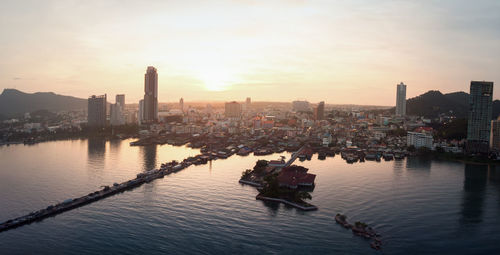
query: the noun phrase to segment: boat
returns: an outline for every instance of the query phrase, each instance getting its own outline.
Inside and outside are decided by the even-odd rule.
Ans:
[[[359,158],[355,155],[350,154],[346,156],[346,162],[348,163],[352,163],[350,164],[357,162]]]
[[[394,159],[394,155],[391,153],[385,153],[384,152],[383,157],[385,161],[389,161]]]
[[[405,157],[404,154],[397,153],[395,154],[394,155],[394,159],[399,160],[405,159],[403,158]]]
[[[318,153],[318,159],[321,160],[325,160],[326,158],[326,153],[322,152]]]
[[[365,159],[368,160],[375,160],[379,161],[380,160],[380,156],[378,154],[374,153],[368,153],[365,155]]]

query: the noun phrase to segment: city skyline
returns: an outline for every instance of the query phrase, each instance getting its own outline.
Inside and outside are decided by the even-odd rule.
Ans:
[[[226,2],[218,4],[202,3],[195,9],[178,2],[155,2],[145,5],[133,1],[122,4],[110,1],[105,3],[37,2],[17,1],[6,3],[1,10],[4,46],[1,51],[0,88],[14,88],[28,92],[49,91],[83,98],[93,94],[127,94],[130,102],[138,102],[141,96],[143,66],[155,66],[159,71],[159,102],[173,102],[182,97],[187,101],[199,101],[209,98],[215,101],[228,101],[250,97],[258,101],[290,101],[303,98],[315,103],[324,100],[329,103],[344,104],[393,105],[394,84],[400,81],[410,85],[406,98],[414,97],[434,88],[444,93],[467,90],[471,80],[499,81],[500,42],[499,19],[500,3],[493,1],[483,1],[479,4],[462,1],[434,3],[388,2],[339,2],[334,5],[324,2],[236,3]],[[280,15],[275,15],[272,9],[280,9]],[[494,98],[500,98],[500,91],[495,91]],[[113,14],[105,11],[114,8]],[[372,96],[376,89],[378,97]],[[154,11],[142,12],[146,8]]]
[[[500,81],[500,0],[374,0],[241,0],[237,1],[121,0],[90,1],[74,0],[3,0],[0,10],[0,167],[0,254],[282,254],[497,254],[500,249],[500,203],[500,90],[493,87]]]

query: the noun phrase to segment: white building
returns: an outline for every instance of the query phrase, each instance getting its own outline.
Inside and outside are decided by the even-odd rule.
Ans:
[[[413,132],[407,132],[407,146],[411,146],[412,145],[416,148],[425,147],[431,149],[432,149],[433,143],[433,139],[432,135],[423,133]]]

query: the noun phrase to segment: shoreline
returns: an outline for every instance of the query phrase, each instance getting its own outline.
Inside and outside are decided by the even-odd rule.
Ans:
[[[263,186],[259,183],[246,180],[241,179],[240,178],[239,183],[245,184],[259,188],[260,187],[261,187]]]
[[[305,211],[313,211],[318,210],[318,207],[314,206],[315,205],[307,206],[308,207],[304,206],[298,204],[284,199],[278,198],[267,197],[259,195],[257,195],[256,198],[257,200],[270,201],[275,202],[279,202],[284,204],[289,205],[298,209]]]

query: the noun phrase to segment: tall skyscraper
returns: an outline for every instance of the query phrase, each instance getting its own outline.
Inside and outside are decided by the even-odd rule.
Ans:
[[[106,94],[101,96],[96,96],[94,95],[88,98],[88,126],[94,128],[105,127],[106,125],[107,109],[106,111],[107,102],[106,98]]]
[[[488,152],[490,136],[492,109],[493,82],[477,81],[471,81],[470,89],[468,122],[467,137],[467,152],[472,153],[486,153]]]
[[[235,101],[231,101],[233,102],[226,102],[225,105],[225,116],[228,118],[237,118],[241,116],[242,109],[241,105],[237,102]]]
[[[122,109],[122,113],[124,111],[125,107],[125,95],[123,94],[117,94],[116,97],[116,103],[119,103]]]
[[[323,120],[324,118],[324,109],[325,105],[324,101],[321,101],[315,109],[314,107],[314,119],[317,120]]]
[[[145,75],[145,87],[144,104],[143,119],[145,123],[150,123],[158,121],[158,76],[157,71],[155,67],[149,66]]]
[[[181,111],[184,112],[184,101],[182,97],[179,101],[179,106]]]
[[[399,116],[405,116],[406,114],[406,86],[402,81],[401,83],[397,85],[396,105],[396,115]]]

